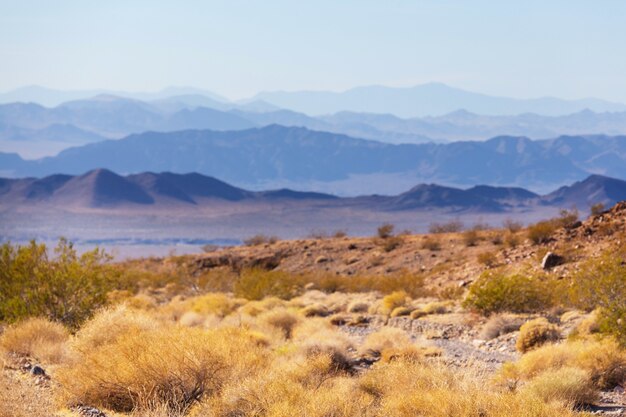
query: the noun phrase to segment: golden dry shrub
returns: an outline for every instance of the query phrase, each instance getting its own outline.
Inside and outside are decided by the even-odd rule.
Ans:
[[[401,306],[393,309],[390,314],[390,317],[394,318],[395,317],[408,316],[411,314],[412,310],[411,308],[405,306]]]
[[[499,378],[505,380],[529,380],[549,369],[559,369],[565,367],[573,367],[585,370],[589,375],[594,385],[600,389],[610,389],[626,381],[626,351],[620,347],[617,341],[610,339],[602,340],[578,340],[565,343],[546,345],[523,355],[517,362],[505,364],[499,374]]]
[[[299,310],[301,314],[306,317],[325,317],[331,314],[328,308],[322,304],[316,303],[304,307]]]
[[[521,323],[520,319],[513,316],[504,314],[498,314],[490,317],[488,321],[483,326],[480,333],[480,338],[484,340],[490,340],[503,335],[519,330]]]
[[[535,244],[541,244],[549,242],[556,230],[558,226],[556,222],[549,220],[545,220],[547,221],[542,221],[528,227],[527,231],[527,235],[531,242]]]
[[[463,372],[453,371],[441,366],[400,360],[377,364],[359,378],[359,389],[372,397],[373,411],[371,415],[391,417],[423,416],[434,417],[470,417],[474,416],[497,417],[575,417],[576,413],[558,403],[546,403],[540,399],[527,394],[499,391],[468,371]]]
[[[396,291],[384,297],[382,300],[380,308],[380,313],[385,314],[389,314],[395,309],[399,307],[405,307],[409,300],[408,294],[404,291]]]
[[[130,333],[134,334],[140,331],[154,330],[164,325],[151,315],[146,312],[130,308],[124,304],[106,308],[99,311],[89,320],[85,323],[73,337],[70,343],[72,350],[79,353],[88,352],[101,346],[115,343],[118,338]]]
[[[260,300],[256,300],[250,301],[245,304],[238,309],[240,313],[254,317],[258,316],[263,313],[277,308],[282,308],[286,307],[287,303],[285,300],[280,299],[276,297],[267,297]]]
[[[559,330],[557,326],[548,322],[548,320],[544,318],[538,318],[524,323],[520,328],[520,333],[516,342],[516,349],[522,353],[527,352],[549,342],[553,342],[559,340],[560,336]]]
[[[66,356],[66,343],[70,336],[68,331],[62,324],[43,318],[30,318],[8,327],[0,337],[0,346],[4,351],[22,356],[28,356],[49,364],[56,364],[62,362]]]
[[[426,315],[433,314],[444,314],[449,313],[452,307],[453,307],[454,303],[450,301],[435,301],[425,304],[421,309]]]
[[[361,301],[356,300],[352,302],[347,306],[347,312],[352,313],[362,313],[367,312],[370,306],[369,303]]]
[[[572,408],[592,404],[599,398],[599,392],[592,382],[589,373],[579,368],[571,367],[563,367],[563,368],[547,370],[531,380],[525,385],[523,389],[533,396],[540,398],[546,402],[559,402]]]
[[[328,354],[310,355],[275,359],[265,372],[254,375],[226,386],[220,398],[215,401],[206,403],[192,415],[197,416],[215,415],[220,417],[235,416],[297,416],[304,415],[312,417],[334,416],[342,417],[367,415],[372,403],[366,394],[358,392],[356,381],[334,365],[333,360]]]
[[[237,299],[229,296],[223,293],[208,293],[203,295],[189,299],[188,302],[190,310],[201,315],[214,315],[219,317],[223,317],[231,313],[241,306],[245,304],[245,300]]]
[[[259,316],[259,321],[260,321],[280,331],[285,339],[290,339],[294,329],[302,320],[300,316],[286,309],[278,309],[266,312]]]
[[[497,257],[495,253],[493,252],[487,251],[481,253],[477,255],[477,261],[488,268],[490,268],[494,267],[497,263]]]
[[[255,343],[256,337],[241,329],[200,330],[172,325],[154,330],[129,332],[119,337],[112,343],[103,345],[88,352],[83,352],[80,360],[59,369],[57,377],[64,391],[64,398],[68,406],[83,404],[106,408],[119,412],[165,408],[172,415],[183,414],[195,403],[204,397],[213,395],[231,378],[240,378],[264,365],[263,345]]]

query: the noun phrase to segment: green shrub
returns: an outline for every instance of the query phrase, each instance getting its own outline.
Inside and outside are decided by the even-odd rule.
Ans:
[[[598,308],[597,317],[600,331],[606,333],[614,335],[622,345],[626,345],[626,268],[623,255],[619,253],[612,253],[608,252],[597,258],[588,260],[580,265],[578,271],[574,274],[569,287],[569,302],[575,307],[588,311]]]
[[[54,256],[50,256],[46,244],[37,244],[34,240],[28,245],[22,246],[6,243],[0,246],[0,321],[13,322],[26,317],[37,316],[46,317],[54,321],[59,321],[71,327],[76,327],[91,315],[94,310],[106,304],[108,292],[114,289],[124,289],[133,285],[125,280],[121,271],[107,263],[110,259],[102,250],[98,249],[78,255],[72,244],[62,238],[54,250]]]
[[[551,283],[532,276],[518,273],[509,275],[499,271],[483,273],[476,282],[471,285],[467,296],[463,303],[464,306],[479,311],[484,314],[507,311],[512,312],[533,312],[543,310],[550,307],[554,304],[551,288]]]
[[[251,300],[259,300],[271,296],[277,297],[283,299],[290,299],[301,293],[305,284],[302,276],[281,271],[268,271],[261,269],[247,269],[242,271],[233,288],[234,296],[244,298]]]

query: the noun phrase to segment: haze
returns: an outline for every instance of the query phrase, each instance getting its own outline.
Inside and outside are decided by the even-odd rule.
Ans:
[[[204,2],[126,1],[91,2],[26,0],[0,3],[0,92],[35,84],[58,89],[106,89],[140,91],[154,91],[172,85],[188,85],[217,92],[235,100],[270,90],[342,90],[361,85],[406,86],[436,81],[487,94],[524,98],[550,95],[565,98],[594,97],[621,102],[626,102],[626,56],[619,53],[626,35],[623,17],[626,13],[626,3],[615,1],[594,2],[572,1],[540,1],[514,2],[396,1],[382,2],[358,0],[301,2],[277,1],[254,2],[237,0]]]

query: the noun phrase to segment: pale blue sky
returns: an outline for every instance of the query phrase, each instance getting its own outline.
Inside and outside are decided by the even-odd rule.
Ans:
[[[31,84],[64,89],[102,88],[135,91],[154,91],[170,85],[186,85],[208,89],[231,98],[242,98],[263,90],[341,90],[360,85],[378,84],[404,86],[436,81],[484,93],[517,97],[556,96],[565,98],[596,97],[626,102],[626,2],[618,0],[467,1],[427,0],[421,1],[321,0],[209,1],[105,0],[0,0],[0,92]]]

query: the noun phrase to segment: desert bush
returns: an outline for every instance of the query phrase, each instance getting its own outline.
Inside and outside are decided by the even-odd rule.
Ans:
[[[27,246],[17,246],[7,243],[0,246],[0,321],[11,322],[30,316],[43,316],[75,328],[91,315],[93,311],[107,303],[107,293],[114,289],[120,289],[131,285],[117,269],[110,267],[107,263],[110,258],[102,251],[98,249],[79,255],[68,240],[61,239],[54,250],[54,257],[50,256],[47,246],[33,241]]]
[[[544,318],[537,318],[523,324],[520,328],[520,333],[516,342],[516,349],[521,352],[524,353],[536,348],[544,344],[557,341],[560,337],[559,331],[557,326],[550,323]]]
[[[503,335],[519,330],[522,323],[520,319],[507,315],[500,314],[491,316],[482,328],[480,334],[480,338],[484,340],[490,340]]]
[[[432,223],[429,227],[429,232],[433,234],[450,233],[457,233],[463,230],[463,223],[458,220],[453,220],[443,223],[436,223],[438,222]]]
[[[360,313],[367,312],[369,308],[369,304],[367,302],[359,301],[352,301],[347,307],[347,312],[352,313]]]
[[[505,237],[505,238],[504,242],[507,247],[513,248],[517,247],[520,243],[520,239],[518,235],[513,233],[508,233]]]
[[[386,350],[395,350],[408,347],[412,345],[409,335],[402,329],[391,327],[383,327],[383,328],[367,336],[360,349],[361,353],[368,355],[379,356]]]
[[[441,244],[439,240],[433,237],[427,236],[422,241],[422,248],[425,249],[432,251],[439,251],[441,248]]]
[[[213,395],[229,378],[255,368],[265,362],[259,350],[245,330],[227,329],[210,331],[172,326],[156,330],[129,333],[122,336],[113,343],[104,345],[83,354],[81,360],[58,370],[58,378],[64,390],[64,396],[68,405],[87,404],[120,412],[147,410],[158,407],[168,410],[168,415],[181,415],[203,397]]]
[[[537,244],[541,244],[549,242],[553,235],[556,230],[557,226],[553,221],[548,220],[539,222],[528,227],[527,234],[532,243]]]
[[[333,233],[333,237],[338,238],[343,238],[347,236],[347,231],[343,230],[337,230]]]
[[[244,239],[243,243],[247,246],[256,246],[264,244],[271,244],[275,243],[279,240],[278,237],[274,236],[269,236],[261,234],[258,234],[245,239]]]
[[[425,316],[428,314],[420,308],[417,308],[412,311],[410,315],[411,320],[415,320]]]
[[[325,317],[331,314],[328,308],[324,305],[317,303],[315,304],[307,305],[300,310],[301,314],[306,317]]]
[[[75,334],[70,343],[72,350],[79,352],[87,352],[105,345],[113,344],[123,335],[158,329],[162,324],[153,316],[145,312],[130,308],[123,304],[105,308],[98,311],[94,316],[84,323],[81,327]]]
[[[266,323],[276,329],[280,330],[285,338],[286,339],[290,339],[294,329],[301,321],[300,317],[293,313],[285,309],[280,310],[275,310],[264,313],[259,316],[259,320]]]
[[[411,314],[412,310],[411,308],[405,306],[401,306],[395,308],[391,311],[390,316],[391,317],[409,316]]]
[[[303,278],[303,282],[313,283],[315,287],[325,292],[366,293],[376,291],[384,294],[388,294],[397,291],[406,291],[411,297],[425,296],[430,294],[430,290],[426,287],[425,280],[423,275],[402,270],[392,273],[379,275],[369,274],[347,276],[330,273],[322,273],[306,275]]]
[[[62,325],[43,318],[30,318],[14,324],[6,329],[0,337],[0,347],[5,351],[19,355],[31,357],[49,364],[56,364],[62,362],[65,356],[65,345],[69,337],[69,331]]]
[[[615,336],[622,344],[626,345],[626,266],[623,261],[624,257],[621,253],[607,252],[597,258],[590,259],[580,264],[577,272],[573,275],[569,289],[569,301],[573,306],[589,311],[597,308],[597,322],[601,331]]]
[[[240,300],[238,300],[223,293],[209,293],[207,294],[189,299],[188,302],[191,310],[202,315],[215,315],[219,317],[223,317],[231,313],[245,303]]]
[[[483,252],[477,255],[477,261],[481,264],[489,268],[491,268],[495,266],[497,262],[497,257],[495,253],[487,251],[488,252]]]
[[[531,395],[537,397],[548,403],[555,401],[561,403],[568,405],[572,408],[592,404],[600,397],[598,391],[594,386],[587,372],[579,368],[567,367],[546,371],[531,380],[523,389]]]
[[[572,227],[579,219],[579,214],[578,209],[574,208],[569,210],[565,209],[560,209],[559,216],[554,219],[558,226],[568,228]]]
[[[462,298],[465,292],[464,286],[457,284],[449,284],[451,285],[446,285],[439,289],[436,294],[439,299],[446,300],[458,300]]]
[[[442,417],[454,416],[523,417],[551,417],[555,416],[566,417],[573,417],[578,414],[559,403],[547,403],[526,393],[503,392],[491,388],[469,373],[457,373],[445,368],[417,362],[399,360],[381,364],[359,378],[359,388],[374,398],[373,404],[379,404],[374,415],[394,417],[415,416]]]
[[[522,223],[509,218],[503,221],[503,225],[505,229],[506,229],[511,233],[516,233],[521,230],[523,226]]]
[[[235,283],[233,289],[235,296],[251,300],[261,300],[262,298],[272,296],[284,299],[290,299],[302,292],[305,283],[301,275],[292,274],[282,271],[268,271],[260,269],[247,269],[242,271]]]
[[[389,223],[385,223],[377,228],[377,236],[382,239],[391,238],[389,237],[393,236],[393,232],[395,227],[394,225]]]
[[[473,229],[470,229],[463,232],[463,238],[464,244],[468,247],[472,247],[477,245],[480,240],[480,236],[477,230]]]
[[[590,209],[591,215],[596,216],[600,215],[601,214],[605,211],[606,208],[604,204],[600,202],[601,203],[598,203],[591,205]]]
[[[382,247],[385,252],[390,252],[394,250],[402,245],[404,241],[402,237],[396,236],[392,236],[382,240]]]
[[[495,245],[502,245],[504,242],[504,234],[499,231],[495,231],[491,233],[489,238],[490,238],[491,243]]]
[[[507,311],[519,313],[541,311],[550,307],[555,303],[550,289],[552,285],[550,281],[541,279],[527,274],[517,273],[509,275],[501,271],[489,271],[484,273],[470,286],[468,294],[463,302],[464,306],[478,311],[484,314]]]
[[[409,299],[408,294],[404,291],[396,291],[386,296],[382,299],[381,306],[381,314],[389,314],[395,309],[399,307],[405,307]]]
[[[448,313],[453,305],[453,303],[449,301],[434,301],[424,305],[421,309],[426,315],[433,314],[444,314]]]
[[[594,386],[600,389],[610,389],[626,380],[626,353],[614,340],[606,339],[602,340],[578,340],[565,343],[545,345],[523,355],[517,362],[505,364],[499,373],[501,379],[517,381],[527,381],[548,370],[554,370],[566,367],[582,369],[587,372]]]

